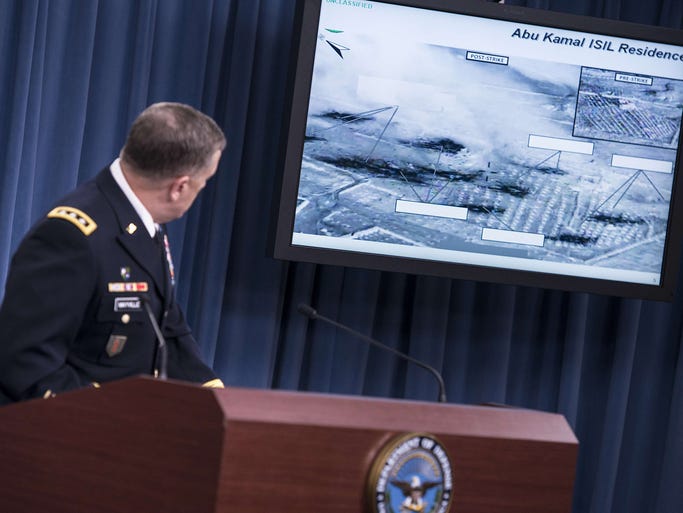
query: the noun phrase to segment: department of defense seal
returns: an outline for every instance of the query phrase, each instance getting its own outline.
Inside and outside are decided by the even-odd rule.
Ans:
[[[452,469],[449,457],[443,445],[433,436],[422,433],[413,433],[396,437],[387,444],[373,463],[368,480],[368,498],[374,513],[447,513],[451,502],[453,485]]]

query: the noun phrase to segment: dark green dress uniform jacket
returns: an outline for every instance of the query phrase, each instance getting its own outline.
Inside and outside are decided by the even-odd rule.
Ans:
[[[37,397],[139,374],[153,374],[157,365],[157,338],[140,299],[145,293],[168,343],[168,378],[204,383],[216,379],[213,371],[201,361],[196,342],[174,297],[163,251],[157,241],[150,237],[141,220],[107,168],[93,180],[84,184],[60,201],[54,210],[34,226],[21,243],[11,262],[3,303],[0,309],[0,392],[14,400]]]

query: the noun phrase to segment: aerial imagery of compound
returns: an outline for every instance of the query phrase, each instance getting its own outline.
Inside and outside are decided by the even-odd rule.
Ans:
[[[607,69],[480,52],[477,48],[457,48],[428,44],[387,45],[368,37],[352,39],[340,31],[320,31],[313,77],[294,229],[300,234],[501,256],[659,273],[664,248],[683,105],[683,81]]]

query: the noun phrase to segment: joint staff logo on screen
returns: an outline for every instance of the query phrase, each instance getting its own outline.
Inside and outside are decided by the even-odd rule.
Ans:
[[[435,438],[430,435],[421,433],[413,433],[396,437],[387,444],[373,463],[368,482],[368,498],[375,513],[407,513],[411,512],[430,513],[447,513],[451,502],[453,481],[450,459],[443,445]]]

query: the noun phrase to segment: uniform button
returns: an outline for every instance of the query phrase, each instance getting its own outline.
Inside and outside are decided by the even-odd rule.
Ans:
[[[126,313],[122,315],[121,320],[124,324],[126,324],[130,322],[130,315]]]

